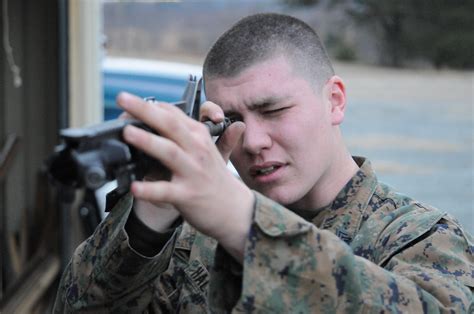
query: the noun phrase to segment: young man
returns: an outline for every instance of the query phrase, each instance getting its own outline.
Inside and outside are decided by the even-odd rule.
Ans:
[[[132,194],[121,199],[93,235],[78,248],[62,279],[55,307],[56,312],[78,311],[143,312],[266,312],[270,313],[357,312],[467,312],[473,309],[474,266],[472,237],[464,232],[457,222],[444,213],[396,193],[377,180],[368,160],[351,156],[344,144],[339,126],[343,122],[346,102],[344,82],[333,71],[322,45],[314,31],[301,21],[278,14],[260,14],[243,19],[222,35],[209,52],[204,65],[204,80],[208,102],[204,104],[201,113],[203,120],[221,121],[225,115],[235,120],[215,145],[203,124],[186,117],[179,109],[167,104],[151,105],[132,95],[121,94],[117,101],[127,112],[155,129],[159,136],[128,126],[123,136],[131,144],[160,160],[172,173],[170,180],[159,180],[159,174],[131,185]],[[243,181],[234,177],[225,166],[229,157]]]

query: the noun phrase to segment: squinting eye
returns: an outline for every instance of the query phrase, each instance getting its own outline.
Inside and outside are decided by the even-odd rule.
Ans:
[[[285,110],[286,109],[288,109],[288,107],[283,107],[275,109],[271,110],[269,110],[262,112],[265,114],[273,114],[281,112]]]
[[[228,117],[232,124],[233,123],[238,121],[242,121],[242,118],[235,116],[232,116]]]

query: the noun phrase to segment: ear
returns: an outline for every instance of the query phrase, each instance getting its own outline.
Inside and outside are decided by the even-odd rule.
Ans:
[[[340,125],[343,121],[345,112],[346,104],[346,99],[345,86],[343,80],[338,76],[334,75],[327,81],[325,85],[326,89],[326,98],[330,105],[331,115],[331,119],[332,125]]]

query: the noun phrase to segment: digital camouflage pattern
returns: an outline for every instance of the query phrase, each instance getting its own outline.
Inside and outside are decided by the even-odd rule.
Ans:
[[[132,206],[132,199],[128,196],[121,200],[92,236],[79,246],[62,278],[55,305],[55,313],[81,312],[98,313],[203,313],[207,312],[222,313],[338,313],[473,313],[474,261],[474,241],[453,218],[446,214],[395,192],[377,180],[367,160],[355,158],[361,168],[330,205],[314,212],[311,222],[257,193],[253,223],[246,244],[243,268],[212,239],[203,235],[186,224],[180,226],[159,254],[151,258],[142,256],[130,248],[124,226]]]

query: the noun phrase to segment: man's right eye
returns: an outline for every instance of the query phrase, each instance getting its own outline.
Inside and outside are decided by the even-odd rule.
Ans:
[[[232,123],[239,121],[243,121],[242,117],[236,116],[229,116],[227,117],[231,122]]]

